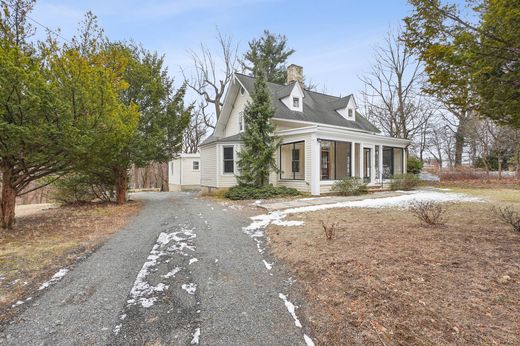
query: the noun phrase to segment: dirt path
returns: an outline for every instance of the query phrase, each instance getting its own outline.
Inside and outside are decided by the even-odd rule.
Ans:
[[[292,302],[283,300],[286,296],[296,304],[299,300],[290,294],[292,282],[281,267],[275,265],[272,269],[268,257],[259,251],[263,246],[263,240],[258,237],[256,242],[241,230],[251,222],[249,218],[254,212],[246,208],[240,209],[227,207],[218,203],[197,198],[190,194],[170,193],[145,193],[134,196],[145,201],[145,207],[129,226],[112,238],[27,308],[18,321],[6,329],[0,343],[11,345],[68,345],[72,344],[149,345],[293,345],[304,344],[304,327],[298,327],[299,322],[289,312]]]

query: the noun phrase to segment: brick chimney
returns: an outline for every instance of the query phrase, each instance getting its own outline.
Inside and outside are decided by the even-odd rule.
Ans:
[[[287,71],[287,84],[289,84],[293,82],[299,82],[303,84],[303,67],[293,64],[292,64],[288,66]]]

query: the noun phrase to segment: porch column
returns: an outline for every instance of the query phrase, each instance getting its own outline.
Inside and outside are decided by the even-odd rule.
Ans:
[[[363,143],[360,142],[359,145],[359,174],[361,179],[365,178],[364,177],[364,167],[363,163],[364,159],[364,150]]]
[[[379,162],[378,160],[379,168],[379,180],[381,183],[382,185],[383,181],[383,147],[381,144],[379,147]]]
[[[407,150],[403,148],[402,151],[402,166],[403,172],[401,173],[406,174],[407,172]]]
[[[350,160],[351,172],[351,177],[355,177],[356,175],[356,165],[355,156],[356,144],[355,142],[351,142],[351,149],[350,153],[351,157]]]
[[[375,150],[376,146],[375,146],[371,149],[370,154],[371,152],[370,158],[371,162],[370,167],[370,183],[375,183],[376,179],[375,172],[376,172],[375,161]]]
[[[311,187],[311,194],[314,196],[320,196],[320,143],[318,142],[316,134],[312,134],[310,139],[311,157],[311,179],[310,183]]]

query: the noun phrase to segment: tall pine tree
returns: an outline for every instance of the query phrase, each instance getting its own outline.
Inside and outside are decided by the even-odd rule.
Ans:
[[[245,54],[242,63],[243,69],[249,72],[256,77],[260,68],[264,70],[267,81],[277,83],[285,83],[287,74],[286,63],[288,57],[294,53],[294,49],[287,48],[287,38],[283,35],[276,35],[271,33],[266,29],[260,39],[255,39],[249,42],[249,49]]]
[[[274,109],[271,102],[270,95],[267,85],[265,73],[263,69],[258,69],[255,84],[255,88],[252,94],[252,102],[248,103],[244,112],[244,118],[246,127],[242,137],[244,145],[239,153],[238,165],[240,172],[238,179],[240,185],[259,187],[269,184],[269,175],[271,171],[277,171],[275,156],[276,151],[279,146],[279,142],[274,133],[275,127],[271,121],[274,115]]]

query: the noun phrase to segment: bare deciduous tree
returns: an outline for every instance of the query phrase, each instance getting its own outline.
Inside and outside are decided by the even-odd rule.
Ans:
[[[198,150],[198,148],[209,129],[207,125],[207,114],[205,110],[208,106],[205,102],[201,102],[195,109],[189,124],[185,132],[184,138],[183,151],[185,153],[196,153]]]
[[[183,69],[182,72],[188,86],[200,96],[202,100],[198,108],[199,114],[205,125],[210,128],[215,128],[215,122],[220,115],[226,89],[232,78],[233,74],[239,65],[238,54],[238,44],[235,44],[230,36],[225,36],[217,29],[217,39],[219,51],[216,55],[207,45],[201,42],[199,51],[190,51],[193,63],[194,73],[188,76]],[[208,112],[208,105],[214,105],[214,112]]]
[[[421,93],[420,89],[423,77],[421,65],[413,56],[411,52],[399,38],[399,34],[389,33],[386,38],[384,45],[375,50],[375,61],[369,74],[360,80],[365,83],[365,89],[362,93],[365,104],[366,115],[379,126],[389,136],[408,139],[412,139],[416,136],[423,137],[421,132],[425,130],[429,119],[436,109],[430,99]]]

